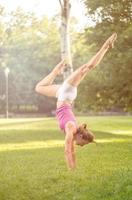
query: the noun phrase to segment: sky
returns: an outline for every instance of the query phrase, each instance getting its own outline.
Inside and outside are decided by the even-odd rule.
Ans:
[[[60,7],[59,0],[0,0],[0,4],[5,7],[6,11],[9,12],[15,10],[18,6],[22,8],[26,11],[30,11],[36,13],[37,16],[47,15],[47,16],[51,17],[60,12]],[[83,28],[88,22],[88,20],[86,16],[85,15],[86,10],[84,4],[80,1],[82,0],[70,0],[71,2],[72,7],[71,8],[71,16],[73,16],[77,18],[78,22],[78,28]],[[89,23],[91,23],[90,21]]]

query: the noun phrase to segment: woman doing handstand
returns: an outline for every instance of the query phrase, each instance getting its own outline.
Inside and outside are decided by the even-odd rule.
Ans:
[[[53,84],[54,79],[55,81],[56,76],[60,74],[65,67],[65,61],[61,61],[52,71],[51,73],[39,82],[36,86],[36,91],[41,94],[50,97],[56,97],[57,99],[57,103],[56,116],[58,120],[60,128],[65,132],[65,156],[67,163],[68,168],[70,169],[74,169],[76,165],[74,147],[74,143],[78,145],[83,146],[92,142],[94,142],[94,136],[92,132],[88,129],[86,124],[78,125],[75,117],[72,110],[72,105],[77,95],[77,88],[80,83],[84,78],[89,71],[99,64],[110,47],[113,47],[114,42],[117,38],[117,34],[115,32],[114,34],[108,38],[101,48],[93,58],[86,64],[82,66],[75,71],[64,81],[62,85],[57,85]]]

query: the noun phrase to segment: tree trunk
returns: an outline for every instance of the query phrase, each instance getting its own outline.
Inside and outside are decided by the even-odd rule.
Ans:
[[[73,71],[72,62],[71,54],[70,43],[69,28],[69,24],[70,14],[71,5],[69,1],[70,0],[63,0],[63,3],[59,0],[61,7],[61,25],[60,29],[61,41],[61,58],[65,60],[66,60],[66,64],[67,66],[63,72],[63,77],[64,81]]]

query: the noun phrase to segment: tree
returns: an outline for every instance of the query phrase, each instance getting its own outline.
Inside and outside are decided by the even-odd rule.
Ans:
[[[69,74],[71,74],[73,70],[72,64],[71,51],[70,44],[69,31],[69,27],[70,13],[71,5],[69,0],[63,0],[63,4],[61,0],[59,0],[61,8],[61,25],[60,29],[61,35],[61,58],[65,60],[66,60],[67,67],[65,69],[63,73],[63,76],[65,80]]]
[[[34,87],[37,82],[41,77],[46,75],[57,63],[60,59],[60,53],[59,36],[57,22],[53,19],[49,19],[45,16],[39,20],[33,13],[25,13],[22,9],[18,9],[10,14],[8,25],[4,24],[4,28],[2,25],[1,28],[1,35],[3,43],[1,47],[1,59],[6,67],[10,68],[9,83],[9,98],[10,112],[30,112],[38,110],[38,112],[50,112],[53,110],[55,102],[54,100],[49,99],[49,107],[46,105],[47,99],[46,97],[41,97],[35,93]],[[4,81],[2,81],[1,90],[1,95],[3,95],[4,87]],[[4,75],[2,72],[1,75],[1,80],[4,80]],[[5,101],[1,100],[1,104]],[[4,22],[4,18],[2,21]],[[3,30],[4,34],[2,34]]]
[[[91,91],[90,96],[91,102],[86,97],[84,102],[86,109],[93,107],[96,109],[119,110],[126,111],[132,111],[132,92],[131,88],[132,78],[132,69],[131,50],[132,42],[131,38],[132,24],[132,14],[131,16],[132,2],[129,0],[123,1],[117,0],[112,1],[102,0],[101,1],[95,0],[94,1],[88,0],[84,0],[86,6],[88,17],[91,17],[96,24],[94,27],[89,27],[85,29],[85,35],[86,41],[88,45],[93,45],[92,52],[96,52],[100,47],[106,38],[113,32],[117,32],[118,38],[114,49],[108,53],[103,61],[96,69],[88,78],[84,84],[87,84],[87,88],[82,85],[83,89],[81,92],[82,95],[87,93],[89,97],[88,91]],[[92,83],[93,82],[97,83],[92,85],[92,88],[90,88],[91,85],[90,80],[93,75]]]
[[[10,68],[9,81],[9,111],[14,113],[15,112],[37,112],[50,113],[55,107],[55,101],[51,99],[48,99],[48,107],[47,104],[47,97],[41,97],[35,93],[34,88],[39,79],[40,79],[51,71],[52,68],[59,62],[60,58],[60,37],[56,17],[49,19],[45,16],[41,19],[36,17],[33,13],[27,13],[19,8],[13,12],[9,14],[8,23],[5,22],[6,14],[2,19],[0,25],[1,30],[0,35],[2,41],[1,46],[0,58],[3,65],[1,68],[0,77],[0,102],[1,106],[0,111],[5,110],[3,105],[5,102],[4,98],[5,84],[5,79],[3,71],[4,66]],[[75,66],[80,65],[83,55],[89,49],[85,49],[83,44],[84,38],[79,35],[75,32],[74,27],[75,20],[71,20],[71,27],[73,27],[70,32],[71,36],[73,36],[73,43],[72,50],[74,54]],[[60,77],[57,81],[60,81]]]

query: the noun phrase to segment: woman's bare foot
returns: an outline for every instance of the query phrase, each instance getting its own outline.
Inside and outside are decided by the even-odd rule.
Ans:
[[[62,60],[61,62],[56,65],[52,72],[53,72],[57,75],[60,75],[63,70],[66,66],[65,60]]]
[[[112,48],[114,48],[114,43],[117,38],[117,34],[115,32],[111,37],[109,46]]]
[[[114,47],[114,43],[117,38],[117,33],[113,33],[106,41],[105,44],[106,48],[113,48]]]

